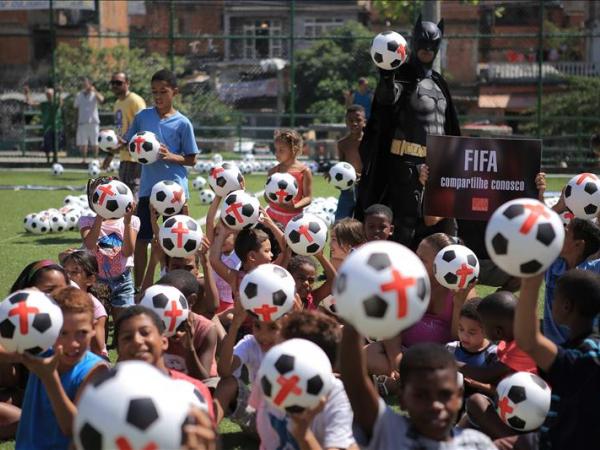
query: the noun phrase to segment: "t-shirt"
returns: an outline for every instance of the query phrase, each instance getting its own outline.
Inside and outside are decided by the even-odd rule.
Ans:
[[[311,429],[322,449],[333,448],[346,449],[355,443],[352,431],[353,412],[341,380],[334,378],[332,389],[323,410],[315,416],[311,425]],[[257,400],[256,404],[251,404],[256,410],[256,427],[261,441],[260,450],[297,450],[298,445],[288,429],[291,425],[289,417],[283,412],[273,407],[265,399],[260,391],[258,396],[251,396],[251,400]],[[256,385],[253,389],[259,389]]]
[[[537,373],[537,367],[533,359],[526,353],[518,347],[515,340],[509,342],[505,341],[500,341],[497,345],[497,357],[499,362],[507,366],[516,372],[522,371],[525,372]]]
[[[165,366],[174,369],[189,375],[186,359],[188,351],[180,342],[170,339],[167,351],[164,355]],[[215,326],[213,322],[203,316],[192,312],[188,313],[192,316],[193,330],[193,344],[195,349],[200,348],[209,331]],[[211,366],[208,370],[211,377],[217,376],[217,367],[215,358],[215,354],[213,351]]]
[[[165,145],[171,153],[182,155],[194,155],[199,153],[195,138],[193,127],[189,119],[178,111],[168,117],[161,119],[155,107],[151,107],[142,110],[136,115],[132,124],[123,137],[128,142],[138,131],[149,131],[155,133],[159,141]],[[187,171],[183,165],[169,162],[160,159],[151,164],[142,165],[139,197],[149,197],[153,186],[158,182],[164,180],[171,180],[176,182],[184,188],[187,198],[189,198]]]
[[[562,326],[556,323],[552,316],[552,304],[554,300],[554,294],[557,282],[561,275],[565,273],[568,269],[564,259],[558,258],[548,269],[545,274],[544,315],[543,313],[542,331],[545,336],[559,346],[569,338],[569,331],[568,327]],[[600,259],[594,259],[592,260],[584,261],[577,266],[577,269],[589,270],[600,274]]]
[[[454,341],[446,344],[446,349],[450,351],[458,362],[461,362],[474,367],[484,367],[488,366],[497,360],[497,346],[490,342],[483,350],[476,352],[469,351],[463,347],[460,341]]]
[[[364,95],[359,92],[361,91],[355,91],[353,94],[353,104],[362,105],[365,110],[365,119],[369,119],[371,111],[373,93],[371,91],[367,90]]]
[[[262,361],[264,357],[264,353],[255,338],[252,334],[247,334],[234,346],[233,355],[238,357],[240,359],[241,363],[240,367],[235,371],[234,375],[239,378],[241,375],[241,365],[246,365],[249,373],[249,379],[251,383],[253,383]]]
[[[68,449],[71,439],[62,433],[46,390],[41,380],[31,372],[28,379],[23,402],[22,411],[16,438],[16,449],[30,450],[35,449],[50,449],[48,450]],[[67,372],[60,374],[60,379],[63,389],[70,400],[74,403],[77,392],[89,373],[96,365],[104,360],[90,351],[86,351],[81,360]],[[54,352],[48,351],[42,356],[50,356]]]
[[[55,117],[56,130],[58,131],[62,130],[63,126],[62,117],[62,110],[60,105],[57,100],[56,104],[46,101],[40,103],[39,106],[41,113],[41,120],[43,128],[44,133],[52,130],[52,111],[54,111]]]
[[[185,374],[176,370],[169,369],[169,375],[171,379],[177,380],[181,380],[186,381],[194,385],[206,401],[208,409],[209,415],[214,422],[215,418],[213,400],[210,391],[206,385],[200,381]]]
[[[122,219],[104,220],[101,226],[97,247],[94,252],[98,263],[99,273],[99,277],[103,279],[108,279],[117,277],[124,273],[128,268],[133,267],[133,256],[125,257],[122,252],[124,229],[124,220]],[[89,216],[81,216],[79,220],[79,229],[91,228],[95,220],[95,217]],[[140,219],[136,216],[132,216],[131,221],[131,228],[137,232],[140,227]]]
[[[452,431],[452,440],[442,442],[429,439],[420,435],[412,425],[409,418],[395,413],[380,397],[379,401],[378,416],[374,425],[371,440],[367,437],[364,431],[355,423],[353,429],[356,441],[361,448],[372,450],[453,450],[457,449],[472,450],[498,450],[489,437],[476,430],[455,428]]]
[[[224,280],[213,270],[213,275],[215,282],[216,287],[219,295],[219,300],[223,302],[229,303],[233,303],[233,295],[231,287],[228,283]],[[221,261],[228,267],[232,269],[238,270],[241,266],[241,262],[234,250],[229,255],[223,254],[221,256]]]
[[[444,344],[451,340],[451,328],[453,308],[453,295],[450,291],[445,298],[444,308],[440,315],[435,314],[428,312],[424,314],[420,321],[402,332],[402,344],[408,348],[418,343],[429,342]]]
[[[124,99],[116,101],[113,108],[114,116],[114,121],[115,131],[118,136],[123,136],[127,131],[138,111],[146,108],[146,104],[142,97],[132,92],[129,92]],[[133,161],[127,149],[125,148],[120,150],[120,160],[129,162]]]
[[[552,401],[550,411],[544,424],[541,429],[540,449],[544,450],[549,449],[559,450],[566,449],[587,449],[598,448],[600,441],[600,410],[597,403],[600,398],[600,336],[592,335],[582,339],[577,339],[566,343],[558,348],[558,353],[554,362],[547,373],[541,372],[542,377],[552,386]]]
[[[78,110],[78,125],[87,124],[100,124],[97,105],[99,104],[95,93],[91,91],[89,93],[82,89],[76,96],[74,103],[75,108]]]

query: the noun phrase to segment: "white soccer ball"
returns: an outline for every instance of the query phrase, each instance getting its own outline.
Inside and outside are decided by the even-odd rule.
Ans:
[[[60,164],[58,163],[56,163],[52,165],[52,174],[56,176],[58,176],[62,175],[64,171],[64,167]]]
[[[187,257],[195,254],[195,253],[200,246],[203,235],[200,225],[195,220],[188,216],[184,215],[176,215],[169,218],[160,226],[159,233],[159,243],[167,255],[173,257]]]
[[[199,196],[201,204],[206,205],[211,204],[214,199],[217,195],[211,190],[205,189],[201,191],[200,190]]]
[[[61,330],[63,323],[63,317],[61,309],[52,299],[42,292],[33,289],[17,291],[9,295],[5,300],[0,303],[0,343],[6,351],[22,353],[26,352],[36,355],[42,353],[54,344]]]
[[[77,196],[69,195],[68,195],[64,198],[63,203],[66,206],[72,206],[75,204],[79,204],[79,200]]]
[[[568,225],[575,216],[570,210],[565,210],[559,214],[559,216],[562,222],[565,227]]]
[[[128,147],[129,153],[133,160],[145,165],[153,163],[159,159],[159,153],[160,143],[157,137],[153,132],[147,131],[143,131],[135,134],[129,142]]]
[[[437,254],[434,260],[433,269],[434,275],[437,281],[443,286],[452,290],[464,289],[479,276],[480,269],[478,259],[472,250],[462,245],[455,244],[444,247]]]
[[[240,230],[254,227],[258,223],[260,215],[260,203],[258,199],[242,190],[238,190],[232,192],[225,197],[221,210],[220,216],[224,223],[231,228],[236,230]]]
[[[67,223],[67,230],[72,230],[76,229],[78,225],[79,219],[82,215],[76,210],[71,210],[64,215],[66,223]],[[94,215],[95,217],[95,213],[93,213]]]
[[[324,248],[327,240],[327,224],[316,215],[305,213],[307,214],[299,214],[289,221],[285,228],[285,238],[290,248],[297,254],[306,256],[316,254]]]
[[[211,412],[210,411],[208,404],[209,399],[206,399],[202,393],[197,389],[195,385],[185,380],[179,379],[175,380],[172,380],[178,390],[181,390],[183,396],[188,399],[190,405],[200,409],[207,413]]]
[[[179,449],[183,440],[182,428],[186,424],[190,410],[190,399],[180,385],[153,366],[143,361],[124,361],[85,386],[77,406],[77,413],[74,423],[74,446],[79,450],[97,449],[102,450],[117,449]]]
[[[31,219],[30,229],[31,233],[36,234],[43,234],[47,233],[51,231],[50,225],[49,216],[40,213]]]
[[[489,219],[485,234],[485,241],[487,250],[493,262],[508,274],[518,277],[530,277],[543,272],[553,263],[558,256],[562,248],[565,232],[561,219],[556,213],[537,200],[525,198],[510,201],[500,206]]]
[[[199,161],[194,165],[193,170],[199,173],[203,173],[206,172],[206,163],[203,161]]]
[[[323,308],[327,311],[332,314],[337,315],[337,310],[335,297],[333,295],[329,295],[323,299],[320,303],[319,306]]]
[[[277,204],[290,204],[296,196],[298,192],[298,185],[296,180],[290,173],[282,173],[276,172],[267,178],[265,186],[265,196],[271,201]]]
[[[331,167],[329,171],[330,183],[335,187],[341,190],[345,190],[349,189],[353,187],[356,181],[357,175],[355,170],[353,166],[346,162],[339,162]]]
[[[96,188],[92,196],[92,207],[96,213],[105,219],[118,219],[123,217],[133,206],[133,194],[127,185],[117,180],[112,180],[106,183],[99,184]]]
[[[371,56],[375,64],[380,68],[386,70],[394,70],[404,63],[407,59],[408,53],[406,40],[400,34],[393,31],[386,31],[377,35],[373,40],[371,47]]]
[[[292,276],[286,269],[274,264],[262,264],[244,276],[241,282],[239,290],[241,303],[248,313],[262,321],[272,321],[276,320],[291,310],[294,304],[295,288],[295,282]]]
[[[98,177],[101,172],[100,167],[96,165],[90,165],[88,168],[88,174],[91,178],[95,178]]]
[[[112,150],[116,150],[119,146],[119,140],[114,130],[110,129],[99,130],[98,139],[98,147],[103,151],[107,152],[111,152]]]
[[[593,219],[597,215],[600,208],[600,181],[596,175],[591,173],[582,173],[570,179],[565,188],[564,195],[565,204],[569,210],[573,213],[575,217],[583,219]]]
[[[35,213],[28,213],[23,220],[23,224],[25,231],[31,233],[33,232],[31,228],[33,221],[37,214]]]
[[[219,164],[223,163],[223,156],[221,155],[222,154],[216,153],[212,156],[212,160],[215,164]]]
[[[116,159],[114,159],[110,162],[109,166],[112,171],[117,172],[119,171],[120,165],[120,160]]]
[[[150,203],[158,213],[164,216],[171,216],[179,213],[185,204],[186,200],[185,191],[183,187],[174,181],[170,180],[164,180],[155,184],[151,190],[150,199]]]
[[[319,346],[307,340],[294,338],[283,342],[271,348],[265,355],[262,361],[256,378],[266,399],[275,407],[288,413],[298,413],[316,407],[319,403],[322,396],[327,396],[333,387],[333,377],[331,364],[326,354]]]
[[[244,179],[238,167],[231,163],[226,162],[222,164],[214,167],[210,171],[208,182],[213,191],[220,197],[224,197],[231,192],[242,189]]]
[[[527,372],[517,372],[502,379],[497,387],[498,400],[497,411],[502,421],[512,428],[521,432],[530,431],[537,429],[542,425],[550,409],[551,397],[551,390],[547,383],[537,375]]]
[[[177,327],[187,319],[189,314],[189,305],[184,295],[176,288],[171,286],[156,284],[147,288],[140,302],[140,304],[154,310],[162,320],[165,326],[165,336],[170,337],[176,333]]]
[[[67,222],[64,215],[59,212],[50,215],[49,220],[51,231],[56,232],[62,232],[67,230],[68,228]]]
[[[254,162],[255,160],[255,155],[251,153],[245,153],[243,156],[243,161],[248,162]]]
[[[206,186],[207,182],[207,181],[204,177],[200,176],[198,176],[192,181],[192,185],[194,189],[201,190]]]
[[[362,334],[369,337],[381,339],[391,338],[420,320],[427,309],[430,295],[430,283],[426,269],[420,259],[410,249],[393,242],[375,241],[363,245],[348,256],[339,269],[332,293],[336,299],[338,315],[350,323]]]

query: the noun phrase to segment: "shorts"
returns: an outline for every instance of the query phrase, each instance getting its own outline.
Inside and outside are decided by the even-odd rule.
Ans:
[[[79,124],[77,128],[76,137],[76,146],[83,146],[88,145],[93,146],[97,146],[98,144],[99,124],[90,123],[86,124]]]
[[[112,307],[123,308],[135,305],[134,296],[134,287],[132,274],[130,269],[128,268],[124,273],[116,277],[107,279],[98,278],[98,281],[109,286],[111,290],[110,301]]]
[[[238,393],[236,401],[236,407],[229,417],[230,420],[240,426],[243,432],[256,434],[256,410],[248,404],[251,392],[247,385],[240,379],[237,379],[238,385]]]
[[[277,210],[271,206],[267,206],[266,212],[271,219],[275,222],[285,227],[289,221],[298,215],[302,213],[302,208],[296,212],[285,212]]]
[[[43,139],[42,150],[47,153],[51,152],[55,150],[55,138],[54,140],[55,135],[52,130],[47,130],[49,131],[44,132]],[[58,136],[58,150],[65,146],[65,138],[64,131],[60,130]]]
[[[138,201],[136,214],[140,220],[140,228],[137,237],[137,241],[151,241],[153,237],[153,232],[151,222],[151,218],[149,204],[149,197],[140,197]]]
[[[349,189],[341,191],[338,202],[337,209],[335,213],[335,221],[341,220],[341,219],[353,216],[354,210],[356,203],[356,186]]]
[[[141,173],[141,166],[139,163],[130,161],[121,161],[119,167],[119,180],[126,184],[131,190],[134,195],[137,196],[139,189],[139,185]]]
[[[221,300],[219,300],[219,305],[215,313],[218,314],[219,314],[230,309],[233,309],[234,305],[233,300],[232,302],[228,302]]]

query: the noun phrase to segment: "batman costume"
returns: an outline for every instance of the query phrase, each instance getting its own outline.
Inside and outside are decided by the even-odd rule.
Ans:
[[[447,84],[441,75],[432,69],[433,62],[438,53],[443,33],[443,19],[437,24],[421,20],[420,15],[413,30],[411,54],[408,61],[393,71],[380,70],[380,78],[374,96],[371,115],[368,121],[359,150],[363,166],[362,180],[359,185],[355,217],[362,221],[365,208],[375,203],[387,204],[394,212],[394,240],[408,246],[415,247],[425,228],[422,216],[422,186],[419,182],[418,165],[425,163],[427,134],[448,135],[460,135],[458,120]],[[426,64],[417,56],[420,50],[432,52],[434,57]]]

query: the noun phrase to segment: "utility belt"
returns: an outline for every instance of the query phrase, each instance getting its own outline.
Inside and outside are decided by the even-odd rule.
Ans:
[[[417,157],[421,158],[425,158],[427,153],[427,147],[414,143],[403,140],[393,139],[391,144],[390,153],[400,156],[404,155]]]

